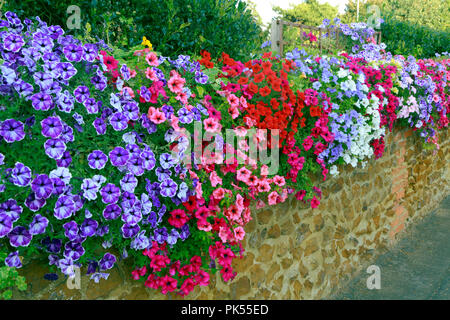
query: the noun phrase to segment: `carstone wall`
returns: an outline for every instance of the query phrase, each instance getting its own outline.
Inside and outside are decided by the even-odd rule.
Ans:
[[[234,266],[239,275],[230,283],[224,283],[218,274],[211,282],[210,287],[197,287],[187,299],[318,299],[326,297],[354,274],[370,263],[381,249],[391,246],[410,223],[418,220],[433,209],[450,191],[450,142],[448,130],[440,132],[440,149],[436,152],[423,150],[419,136],[411,130],[394,129],[386,138],[386,148],[384,156],[377,160],[372,159],[365,169],[348,167],[340,168],[341,174],[336,178],[330,177],[321,185],[323,192],[321,204],[317,209],[311,209],[293,197],[283,204],[255,211],[252,220],[247,226],[244,247],[246,251],[242,259],[236,259]],[[20,273],[26,276],[30,288],[24,293],[15,292],[14,299],[180,299],[175,294],[164,296],[130,279],[131,267],[126,260],[112,269],[108,281],[102,280],[97,284],[89,280],[83,268],[80,289],[69,289],[63,275],[56,281],[45,280],[43,276],[47,271],[47,260],[25,261]]]

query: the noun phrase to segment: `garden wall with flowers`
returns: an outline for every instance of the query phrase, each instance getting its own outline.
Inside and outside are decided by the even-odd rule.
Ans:
[[[43,20],[22,20],[10,11],[0,23],[0,137],[0,252],[5,268],[16,268],[30,281],[25,297],[117,298],[183,296],[202,298],[321,298],[336,284],[403,228],[409,217],[418,217],[449,192],[448,129],[450,102],[448,90],[449,60],[446,55],[437,60],[419,60],[390,55],[383,44],[375,45],[371,38],[373,31],[362,24],[337,26],[359,43],[360,51],[332,56],[312,56],[298,48],[282,58],[266,53],[248,61],[237,61],[225,53],[215,60],[204,50],[197,59],[189,56],[165,57],[156,53],[145,36],[142,45],[129,52],[108,50],[103,43],[82,43],[57,26],[48,26]],[[65,278],[75,276],[81,270],[81,290],[69,290]],[[235,135],[237,143],[223,137],[226,129]]]

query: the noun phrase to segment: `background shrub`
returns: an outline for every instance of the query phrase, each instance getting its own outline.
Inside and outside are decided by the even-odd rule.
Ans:
[[[167,56],[173,56],[179,54],[198,54],[201,49],[207,50],[214,56],[218,56],[223,50],[235,58],[245,58],[262,43],[262,31],[260,26],[245,2],[241,0],[103,0],[80,0],[75,3],[72,0],[8,0],[1,12],[15,11],[21,17],[31,17],[38,16],[50,25],[55,24],[62,26],[69,33],[83,37],[90,36],[97,39],[102,39],[113,46],[128,48],[141,43],[144,35],[153,43],[155,50]],[[66,10],[72,4],[76,4],[81,10],[81,30],[67,30],[66,22],[70,15]]]

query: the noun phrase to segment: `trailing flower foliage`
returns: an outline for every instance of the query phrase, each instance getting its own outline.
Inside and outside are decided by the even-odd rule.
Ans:
[[[437,145],[437,130],[448,127],[450,104],[447,86],[449,60],[434,61],[386,55],[383,47],[366,46],[352,54],[343,53],[336,57],[310,56],[303,50],[294,50],[281,59],[269,53],[248,61],[237,61],[225,53],[215,61],[207,51],[201,51],[199,58],[182,55],[172,59],[153,51],[151,42],[144,36],[142,45],[129,52],[107,52],[102,43],[84,44],[70,36],[57,26],[48,26],[42,21],[21,20],[9,11],[1,22],[0,109],[0,240],[8,252],[6,266],[20,268],[23,260],[37,252],[47,254],[50,265],[71,276],[75,267],[85,266],[90,277],[97,282],[121,259],[132,258],[135,268],[130,276],[150,288],[187,295],[197,286],[207,286],[211,275],[218,271],[225,282],[234,279],[232,260],[242,256],[246,225],[251,219],[251,202],[258,208],[284,202],[291,193],[314,208],[319,205],[322,194],[313,177],[317,175],[325,180],[329,173],[336,175],[340,164],[365,165],[371,157],[380,158],[384,149],[384,134],[397,123],[414,128],[426,142]],[[365,37],[366,33],[358,26],[358,36]]]

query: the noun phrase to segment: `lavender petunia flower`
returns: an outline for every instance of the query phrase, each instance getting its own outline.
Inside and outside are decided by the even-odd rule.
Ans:
[[[72,197],[67,195],[63,195],[58,198],[58,199],[55,204],[54,212],[54,216],[59,220],[62,220],[70,217],[75,211],[75,203]]]
[[[84,237],[90,237],[95,235],[98,227],[99,225],[97,221],[89,218],[87,220],[86,218],[80,227],[80,235]]]
[[[131,226],[133,225],[124,224],[121,229],[122,231],[122,236],[125,238],[133,238],[140,230],[140,228],[138,224]]]
[[[103,211],[103,215],[105,219],[109,220],[113,220],[118,218],[121,214],[122,211],[120,207],[116,204],[108,204]]]
[[[108,157],[100,150],[95,150],[89,154],[87,158],[88,160],[88,164],[90,168],[100,170],[104,168],[108,160]]]
[[[59,167],[63,167],[68,168],[70,165],[72,161],[72,159],[68,150],[66,150],[63,154],[63,155],[60,159],[56,160],[57,166]]]
[[[44,143],[45,152],[49,157],[56,160],[61,159],[67,147],[66,146],[62,139],[49,139]]]
[[[31,96],[32,105],[35,110],[38,110],[47,111],[53,106],[53,102],[51,96],[48,94],[44,92],[40,92]]]
[[[8,200],[0,204],[0,213],[6,214],[10,217],[12,222],[14,222],[18,220],[23,210],[23,208],[17,204],[16,200],[12,199],[8,199]]]
[[[94,175],[92,179],[95,183],[101,186],[105,181],[106,183],[106,178],[104,176],[100,175]]]
[[[77,69],[69,62],[59,62],[57,66],[60,71],[61,76],[63,80],[68,80],[74,76],[77,72]]]
[[[99,261],[99,265],[101,270],[107,270],[112,268],[116,262],[117,261],[116,257],[112,254],[108,253],[105,253],[105,254],[101,260]]]
[[[27,186],[30,184],[31,180],[31,169],[23,164],[24,163],[16,162],[15,167],[13,168],[11,173],[12,183],[18,186],[23,187]]]
[[[49,117],[41,121],[42,130],[42,134],[44,137],[53,138],[58,138],[61,134],[63,130],[63,126],[60,118],[58,117]]]
[[[121,179],[120,183],[122,190],[128,192],[133,193],[138,183],[137,178],[132,174],[128,173]]]
[[[97,47],[95,45],[91,44],[85,44],[83,47],[83,54],[82,58],[86,61],[89,62],[93,62],[98,55]]]
[[[9,267],[20,268],[22,267],[22,263],[19,257],[19,251],[15,251],[13,252],[12,252],[6,257],[4,261],[7,266]]]
[[[11,231],[13,227],[13,222],[10,216],[5,213],[0,212],[0,238],[2,238],[9,234]]]
[[[83,54],[83,47],[79,46],[75,44],[70,44],[63,48],[63,52],[68,61],[77,62],[81,61]]]
[[[39,214],[37,214],[33,219],[29,227],[30,228],[29,230],[32,235],[43,234],[49,223],[49,221],[46,217],[42,216]]]
[[[109,157],[112,164],[113,165],[119,167],[117,166],[122,166],[126,165],[128,161],[130,156],[128,151],[125,149],[121,147],[116,147],[109,153]]]
[[[164,243],[167,240],[168,236],[167,228],[165,227],[161,227],[163,228],[156,229],[154,233],[154,239],[160,244]]]
[[[128,122],[127,124],[128,119],[127,118],[124,114],[120,112],[117,112],[113,114],[113,115],[110,119],[110,121],[109,121],[115,131],[120,131],[125,130],[128,126]]]
[[[140,156],[143,161],[142,163],[142,167],[147,170],[151,170],[155,167],[156,163],[156,161],[155,156],[153,152],[148,150],[145,150],[141,152]]]
[[[177,185],[172,179],[168,178],[169,179],[164,180],[160,185],[161,190],[160,193],[163,197],[174,197],[177,191]]]
[[[104,135],[106,132],[106,128],[107,128],[106,124],[102,118],[96,118],[96,120],[94,120],[93,125],[95,128],[98,135]]]
[[[114,185],[114,184],[109,183],[100,190],[101,194],[103,203],[107,204],[116,203],[119,199],[121,192],[120,193],[120,188]]]
[[[131,248],[135,250],[143,250],[149,247],[150,245],[150,239],[146,236],[145,235],[146,230],[142,230],[132,241],[130,245]]]
[[[35,194],[37,199],[46,199],[51,196],[53,189],[53,184],[50,178],[45,174],[39,174],[31,183],[31,188],[32,190]]]
[[[10,239],[10,244],[14,247],[27,247],[30,243],[32,239],[32,235],[25,227],[21,226],[16,226],[8,235],[9,241]]]
[[[109,273],[95,272],[97,273],[93,273],[90,278],[92,281],[93,279],[95,283],[99,283],[100,279],[102,278],[106,280],[108,279],[109,275]]]
[[[63,225],[63,227],[65,231],[65,236],[71,241],[75,240],[77,238],[79,229],[77,223],[74,221],[69,221]]]
[[[25,205],[29,208],[28,209],[34,212],[36,212],[40,210],[46,204],[46,200],[44,198],[40,199],[36,197],[35,193],[31,193],[26,199],[25,201]]]
[[[21,121],[18,121],[14,119],[8,119],[0,123],[0,136],[3,136],[4,140],[8,143],[11,143],[16,141],[20,141],[25,138],[24,125]]]
[[[17,34],[12,33],[5,37],[3,43],[3,48],[6,50],[13,52],[19,52],[25,43],[25,42],[21,36]]]
[[[89,88],[85,86],[78,86],[74,91],[74,96],[77,102],[78,101],[80,103],[84,103],[84,102],[90,95]]]
[[[64,257],[70,259],[72,259],[74,261],[78,260],[80,257],[84,255],[85,251],[86,250],[82,247],[81,243],[71,241],[65,244]]]
[[[141,157],[137,154],[133,154],[130,158],[127,164],[127,167],[130,172],[136,176],[141,176],[143,173],[144,175],[145,170],[143,166],[143,161]]]
[[[96,183],[91,179],[84,179],[82,185],[81,184],[81,188],[83,191],[83,196],[88,200],[93,200],[97,199],[97,192],[99,191],[100,187],[100,185]]]
[[[86,98],[83,103],[83,104],[85,107],[88,114],[97,114],[99,111],[99,105],[94,98]]]

